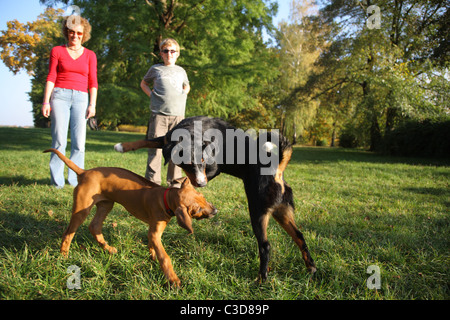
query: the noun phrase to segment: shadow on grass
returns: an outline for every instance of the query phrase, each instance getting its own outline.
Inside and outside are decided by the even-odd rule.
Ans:
[[[17,151],[25,151],[29,150],[36,151],[43,151],[50,148],[52,139],[50,129],[36,128],[14,128],[0,127],[0,150]],[[140,140],[145,138],[145,135],[140,133],[131,133],[104,131],[92,131],[88,130],[87,135],[86,148],[87,152],[91,151],[102,152],[111,152],[115,144],[120,142]],[[70,151],[70,133],[68,133],[68,137],[67,150]]]
[[[49,244],[59,242],[64,231],[67,226],[67,222],[34,217],[33,215],[14,212],[7,212],[3,210],[0,210],[0,222],[1,226],[0,231],[0,241],[1,247],[8,249],[14,248],[19,250],[26,245],[36,250],[41,250],[49,246]]]
[[[442,166],[450,166],[450,159],[428,158],[399,157],[393,156],[387,156],[372,152],[356,149],[333,148],[327,147],[295,147],[290,163],[309,164],[313,164],[320,165],[326,163],[338,162],[342,161],[355,162],[380,163],[397,164],[421,165]]]
[[[319,164],[344,161],[355,162],[380,163],[404,163],[412,165],[450,166],[450,159],[416,158],[386,156],[357,149],[352,149],[321,147],[295,147],[294,152],[291,159],[291,163]],[[14,128],[0,127],[0,150],[5,150],[22,151],[31,150],[42,151],[51,147],[51,136],[50,129],[36,128]],[[88,130],[87,135],[86,148],[87,152],[91,151],[100,152],[111,152],[115,144],[121,142],[140,140],[145,138],[145,134],[139,133],[116,132],[108,131],[94,131]],[[68,138],[67,150],[70,150],[70,133]]]
[[[8,187],[17,185],[20,186],[41,185],[48,185],[52,184],[50,178],[44,179],[30,179],[21,175],[19,176],[0,176],[0,186],[4,186]]]
[[[446,188],[426,187],[407,187],[409,188],[404,188],[405,191],[426,195],[441,196],[450,196],[450,189]]]
[[[448,208],[450,208],[450,189],[448,188],[425,187],[410,187],[408,188],[404,188],[405,191],[417,194],[424,195],[428,195],[438,197],[443,197],[438,199],[442,199],[444,205]]]

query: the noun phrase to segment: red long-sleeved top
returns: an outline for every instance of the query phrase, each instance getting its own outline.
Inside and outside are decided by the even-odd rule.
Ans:
[[[70,89],[86,92],[93,87],[98,88],[97,75],[97,61],[96,54],[92,51],[84,47],[84,52],[78,59],[74,60],[69,54],[65,45],[57,46],[52,49],[50,57],[49,72],[46,80],[55,83],[55,87]]]

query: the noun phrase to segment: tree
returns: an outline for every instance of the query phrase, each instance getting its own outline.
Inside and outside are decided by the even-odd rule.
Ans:
[[[139,84],[149,67],[159,61],[159,42],[164,38],[173,36],[182,46],[181,56],[178,62],[187,71],[192,89],[188,99],[187,115],[208,115],[234,118],[240,113],[258,106],[265,86],[278,74],[271,52],[263,41],[262,34],[263,30],[272,31],[272,17],[276,11],[276,5],[262,0],[224,0],[220,1],[204,0],[148,0],[144,1],[118,0],[113,2],[106,0],[74,0],[73,2],[65,1],[40,1],[49,4],[61,2],[78,6],[93,28],[92,37],[88,45],[98,56],[99,91],[97,111],[100,122],[111,128],[123,123],[146,124],[148,119],[148,98],[141,92]]]
[[[337,95],[340,101],[348,100],[348,108],[353,111],[353,118],[347,122],[359,132],[366,131],[360,136],[367,134],[371,151],[379,147],[384,132],[406,117],[428,116],[445,112],[446,107],[435,102],[434,97],[441,96],[432,90],[431,83],[441,83],[446,71],[438,66],[438,61],[442,67],[443,55],[433,56],[435,46],[441,39],[435,35],[442,34],[443,18],[448,10],[449,5],[441,1],[402,0],[388,1],[348,1],[332,0],[325,3],[321,10],[320,14],[333,29],[330,35],[333,42],[327,52],[321,56],[319,63],[323,71],[310,76],[306,84],[297,88],[292,92],[296,98],[308,94],[312,97],[326,97],[330,94]]]
[[[280,107],[279,107],[281,127],[282,131],[285,135],[292,135],[292,139],[295,144],[298,132],[302,136],[306,134],[314,125],[319,104],[316,100],[290,99],[291,92],[296,88],[304,86],[310,74],[318,71],[315,63],[319,56],[326,46],[323,35],[327,32],[326,26],[320,25],[320,21],[313,15],[317,13],[317,8],[312,1],[301,1],[293,0],[291,3],[289,21],[280,22],[278,38],[280,49],[279,60],[280,58],[280,74],[279,89],[281,97]]]
[[[48,125],[48,120],[42,116],[40,112],[43,94],[43,90],[48,70],[48,61],[51,49],[56,42],[62,42],[60,34],[60,29],[59,20],[64,10],[47,8],[43,14],[39,15],[37,20],[33,22],[21,23],[16,20],[7,22],[7,30],[1,31],[0,42],[0,47],[2,50],[0,56],[2,60],[11,72],[15,74],[24,69],[32,78],[32,90],[29,94],[33,109],[35,126],[42,127]]]

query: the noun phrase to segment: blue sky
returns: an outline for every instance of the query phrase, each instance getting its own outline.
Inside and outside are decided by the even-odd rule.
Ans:
[[[31,104],[28,100],[27,92],[31,91],[31,86],[30,77],[23,71],[16,75],[9,71],[0,59],[0,126],[33,126],[32,108]],[[38,15],[44,12],[46,6],[40,5],[39,0],[0,0],[0,30],[7,30],[6,22],[16,19],[22,23],[36,20]],[[289,13],[290,0],[278,0],[279,6],[278,14],[275,20],[275,24],[282,20],[287,20]]]

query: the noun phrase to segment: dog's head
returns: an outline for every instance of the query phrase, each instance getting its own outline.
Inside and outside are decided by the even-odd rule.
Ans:
[[[198,164],[189,163],[185,164],[180,164],[180,166],[183,170],[191,182],[195,187],[204,187],[206,186],[208,181],[207,170],[207,166],[203,159],[202,158],[202,162]]]
[[[165,165],[171,160],[177,165],[182,168],[191,182],[196,187],[205,187],[209,179],[210,179],[216,175],[217,167],[214,157],[204,158],[208,154],[204,152],[210,142],[198,141],[194,141],[194,136],[190,137],[190,133],[188,131],[184,131],[185,135],[177,137],[178,140],[172,141],[170,140],[172,132],[168,134],[170,139],[166,139],[162,152],[165,160]]]
[[[177,198],[178,208],[174,211],[178,224],[183,228],[190,232],[188,233],[193,233],[192,222],[192,218],[198,220],[207,218],[211,218],[217,214],[217,209],[213,205],[206,201],[204,197],[201,193],[197,191],[191,183],[189,178],[186,178],[183,182],[181,187],[178,191]]]

